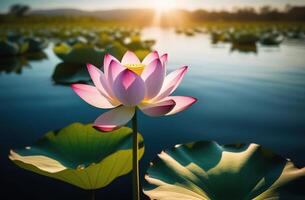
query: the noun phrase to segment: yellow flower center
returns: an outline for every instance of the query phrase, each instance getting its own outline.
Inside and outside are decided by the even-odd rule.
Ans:
[[[125,64],[124,66],[134,72],[138,75],[141,75],[142,71],[143,72],[145,65],[143,64]]]

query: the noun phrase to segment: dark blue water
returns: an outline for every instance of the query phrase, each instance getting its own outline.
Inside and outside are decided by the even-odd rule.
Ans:
[[[198,102],[186,111],[170,117],[151,118],[140,114],[139,119],[139,129],[145,139],[146,151],[141,163],[142,178],[150,160],[163,149],[167,148],[179,143],[185,143],[197,140],[215,140],[220,143],[252,142],[260,144],[290,159],[299,166],[305,165],[305,64],[305,43],[300,41],[285,41],[280,47],[270,48],[258,46],[257,53],[248,53],[230,50],[230,44],[212,45],[207,35],[202,34],[190,37],[175,34],[173,30],[163,30],[155,28],[143,30],[144,37],[157,39],[156,50],[169,53],[168,71],[171,71],[183,65],[189,65],[189,71],[175,94],[180,95],[189,95],[197,98]],[[0,77],[0,92],[1,168],[1,180],[5,185],[5,190],[1,189],[0,199],[89,199],[90,193],[62,182],[28,172],[17,167],[9,161],[7,157],[9,149],[26,146],[32,143],[48,131],[61,128],[75,122],[87,123],[92,121],[104,111],[92,107],[81,100],[69,87],[55,84],[51,77],[56,65],[61,61],[52,53],[51,46],[46,51],[48,58],[40,61],[30,61],[28,67],[22,67],[22,74],[1,72]],[[96,199],[131,199],[131,176],[129,175],[117,179],[107,187],[98,191]]]

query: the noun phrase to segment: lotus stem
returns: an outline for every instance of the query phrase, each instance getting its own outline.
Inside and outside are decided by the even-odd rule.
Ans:
[[[95,200],[95,190],[91,190],[91,200]]]
[[[133,200],[140,200],[139,181],[139,172],[138,153],[138,138],[137,131],[138,133],[137,126],[137,110],[136,108],[135,113],[132,119],[133,140],[133,149],[132,151],[133,155],[132,159],[133,175]]]

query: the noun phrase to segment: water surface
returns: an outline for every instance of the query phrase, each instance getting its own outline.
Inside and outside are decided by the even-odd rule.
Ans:
[[[168,72],[187,64],[189,69],[180,87],[176,90],[175,95],[187,95],[196,97],[199,101],[186,111],[170,117],[152,118],[139,114],[139,129],[145,139],[146,151],[141,163],[142,177],[151,159],[163,149],[173,146],[173,144],[191,142],[197,140],[214,140],[220,143],[258,143],[292,160],[299,166],[305,166],[304,147],[305,135],[305,42],[299,41],[286,41],[279,47],[257,47],[257,52],[241,52],[237,50],[232,51],[229,43],[212,45],[208,36],[202,33],[192,37],[177,35],[173,29],[148,28],[143,31],[143,37],[157,39],[155,49],[169,54]],[[51,46],[46,51],[47,59],[35,61],[29,61],[28,66],[18,70],[19,73],[1,71],[0,76],[1,148],[1,178],[7,186],[6,190],[0,195],[11,196],[2,199],[74,199],[89,199],[89,193],[67,184],[31,173],[18,168],[7,159],[9,149],[26,146],[32,143],[48,131],[61,128],[75,122],[90,123],[104,111],[90,106],[84,102],[67,86],[55,84],[51,77],[60,60],[54,55]],[[131,199],[131,175],[116,179],[110,186],[99,191],[97,195],[102,199]]]

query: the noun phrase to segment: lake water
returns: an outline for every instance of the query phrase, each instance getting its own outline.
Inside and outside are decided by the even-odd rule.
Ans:
[[[140,131],[145,139],[146,151],[141,163],[142,178],[150,160],[163,149],[167,148],[179,143],[185,143],[198,140],[214,140],[220,143],[258,143],[290,159],[299,166],[305,165],[305,63],[305,42],[289,40],[284,42],[280,47],[257,47],[257,52],[241,52],[237,50],[231,50],[230,44],[211,44],[209,36],[204,34],[199,34],[193,37],[187,37],[183,35],[177,35],[173,29],[146,28],[142,32],[144,37],[156,39],[155,50],[169,53],[168,72],[184,65],[190,66],[188,72],[175,94],[194,96],[199,101],[187,110],[176,115],[168,117],[152,118],[140,114],[138,122]],[[1,160],[1,179],[5,185],[5,193],[1,190],[0,199],[89,199],[89,193],[70,185],[20,169],[8,160],[9,149],[26,146],[32,143],[48,131],[64,127],[74,122],[88,123],[93,121],[104,111],[92,107],[83,101],[67,86],[55,84],[51,78],[56,65],[61,61],[53,54],[51,46],[45,52],[48,58],[40,61],[30,61],[28,67],[24,67],[21,74],[0,72],[0,92]],[[131,176],[127,175],[119,178],[105,188],[97,191],[97,199],[131,199]]]

